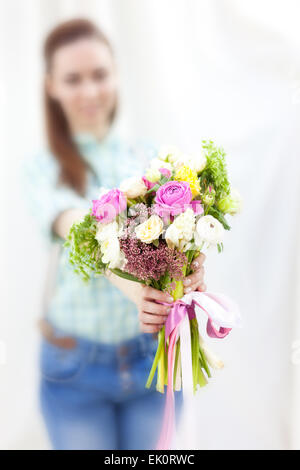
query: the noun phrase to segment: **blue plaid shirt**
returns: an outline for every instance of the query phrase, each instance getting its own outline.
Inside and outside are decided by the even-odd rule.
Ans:
[[[45,239],[49,246],[55,246],[56,260],[49,293],[49,285],[47,286],[48,296],[45,306],[45,315],[53,324],[67,333],[105,343],[115,343],[133,338],[140,333],[136,306],[104,277],[93,278],[86,284],[74,271],[68,260],[69,253],[67,249],[63,247],[63,241],[56,237],[52,230],[52,224],[59,213],[72,208],[87,208],[87,213],[91,206],[91,201],[99,196],[100,187],[110,188],[117,187],[123,179],[136,175],[142,175],[149,159],[153,158],[155,150],[154,146],[141,141],[131,146],[111,131],[101,142],[88,134],[78,134],[74,138],[82,156],[94,171],[88,174],[88,189],[85,197],[80,197],[72,190],[65,186],[57,185],[59,170],[58,163],[50,152],[46,150],[26,161],[23,174],[25,186],[24,190],[29,202],[31,212],[36,219]]]

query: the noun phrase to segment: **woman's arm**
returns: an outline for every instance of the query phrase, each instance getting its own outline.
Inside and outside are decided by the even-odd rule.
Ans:
[[[64,211],[57,216],[53,224],[53,232],[61,238],[66,239],[71,228],[74,223],[77,223],[82,221],[84,217],[87,213],[87,209],[69,209]]]

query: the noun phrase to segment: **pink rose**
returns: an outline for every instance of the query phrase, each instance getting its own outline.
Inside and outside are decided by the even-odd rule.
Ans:
[[[154,187],[156,183],[153,183],[146,179],[147,178],[143,176],[142,179],[147,189],[148,190],[152,189]]]
[[[172,174],[170,170],[165,168],[160,168],[159,170],[162,175],[168,178],[170,178],[171,174]]]
[[[93,202],[92,215],[100,222],[104,223],[108,223],[114,220],[118,214],[125,210],[127,206],[127,200],[124,194],[118,189],[113,189],[108,192],[100,197],[100,199],[91,201]]]
[[[163,185],[157,190],[155,200],[155,204],[154,209],[155,213],[164,218],[177,215],[185,211],[190,205],[192,199],[192,195],[190,187],[187,182],[169,181]]]

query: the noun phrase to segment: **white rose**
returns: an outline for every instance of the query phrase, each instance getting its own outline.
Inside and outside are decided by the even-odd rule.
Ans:
[[[195,229],[195,215],[192,209],[188,208],[185,212],[177,216],[173,222],[168,228],[165,235],[166,241],[169,247],[173,248],[175,246],[181,250],[185,249],[189,241],[193,238]]]
[[[194,155],[190,155],[182,154],[175,162],[174,164],[175,168],[179,168],[180,166],[185,165],[187,166],[198,173],[202,171],[205,167],[207,162],[206,156],[202,154],[198,156]]]
[[[147,191],[147,187],[145,185],[143,181],[140,177],[132,177],[123,181],[120,186],[120,189],[128,198],[133,199],[140,196],[144,196],[145,195]]]
[[[150,169],[147,169],[145,176],[147,180],[153,183],[154,183],[160,180],[161,176],[162,176],[161,172],[157,169],[153,168],[148,168]]]
[[[158,216],[157,215],[153,215],[143,223],[139,225],[135,228],[135,231],[137,238],[143,242],[148,244],[155,240],[157,240],[162,233],[163,231],[163,223],[162,219]]]
[[[107,266],[112,269],[117,268],[123,269],[122,268],[125,262],[125,257],[124,253],[120,249],[119,239],[115,236],[105,240],[101,242],[100,246],[102,254],[103,254],[102,258],[102,262],[109,265]]]
[[[180,154],[180,152],[178,148],[174,146],[162,146],[159,151],[158,154],[158,159],[165,161],[173,162],[177,160]]]
[[[122,232],[123,227],[118,225],[119,224],[115,221],[107,224],[98,223],[97,230],[95,237],[99,243],[102,255],[102,259],[103,263],[108,264],[111,269],[115,268],[117,267],[121,269],[125,262],[125,255],[120,249],[119,239],[118,238]]]
[[[217,245],[223,241],[224,231],[224,227],[217,219],[210,215],[201,216],[196,225],[195,236],[194,234],[195,244],[200,247],[203,243],[207,243],[209,245]]]
[[[97,227],[97,231],[95,236],[96,240],[98,240],[99,243],[113,237],[117,237],[119,232],[119,227],[116,221],[107,224],[99,223],[98,223]]]
[[[162,168],[168,169],[168,170],[172,171],[173,167],[171,163],[164,161],[161,160],[157,158],[150,160],[150,168],[153,170],[158,170]]]

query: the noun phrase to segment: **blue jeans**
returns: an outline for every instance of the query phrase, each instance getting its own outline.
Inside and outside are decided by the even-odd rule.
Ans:
[[[145,384],[155,355],[157,342],[151,335],[142,334],[135,338],[117,345],[107,345],[76,337],[77,345],[72,349],[63,349],[42,338],[40,348],[40,407],[53,449],[95,450],[99,449],[112,450],[146,450],[155,448],[162,422],[165,396],[155,390],[156,376],[150,389],[146,389]],[[182,392],[175,392],[177,418],[182,404]],[[64,335],[59,329],[54,328],[56,335]]]

